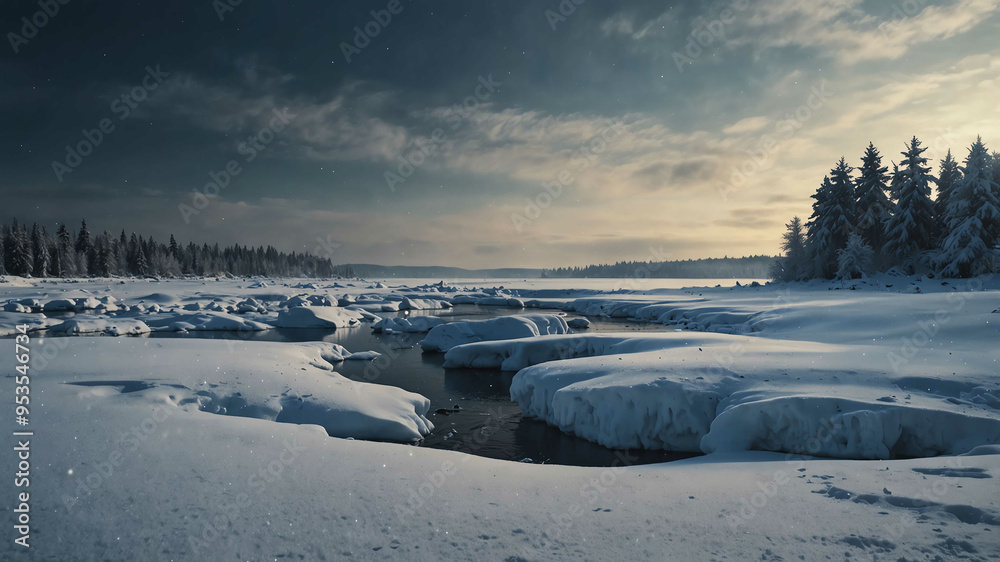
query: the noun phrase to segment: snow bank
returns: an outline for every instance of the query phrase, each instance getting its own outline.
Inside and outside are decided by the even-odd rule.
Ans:
[[[142,319],[154,331],[261,331],[272,328],[267,324],[221,312],[202,311],[195,313],[161,313],[151,315]]]
[[[341,346],[326,343],[302,344],[231,341],[228,349],[211,340],[187,339],[138,339],[68,338],[63,348],[45,367],[45,376],[63,383],[65,388],[74,389],[78,400],[94,403],[127,393],[130,399],[182,412],[173,415],[190,415],[197,412],[256,418],[280,422],[321,426],[332,436],[408,441],[419,439],[434,428],[425,416],[431,404],[426,398],[394,387],[352,381],[332,371],[331,362],[350,358],[350,353]]]
[[[276,321],[275,326],[281,328],[342,328],[355,326],[361,323],[362,317],[359,313],[341,308],[327,307],[293,307],[279,313]]]
[[[303,294],[292,297],[286,300],[280,301],[279,306],[281,307],[290,308],[304,306],[333,306],[333,303],[329,297],[325,295],[307,295]]]
[[[0,311],[0,336],[4,337],[14,335],[18,333],[17,326],[22,325],[27,325],[28,332],[42,330],[54,325],[59,324],[61,320],[46,317],[44,314],[36,313],[24,313]]]
[[[139,319],[129,318],[82,315],[78,315],[50,328],[51,332],[58,334],[75,335],[94,333],[101,333],[112,336],[133,335],[139,335],[151,332],[150,327]]]
[[[552,334],[566,334],[569,329],[564,319],[556,315],[528,315],[506,316],[486,320],[453,322],[434,327],[419,344],[424,351],[447,351],[456,346],[473,342],[510,339]]]
[[[526,416],[541,419],[565,431],[613,448],[645,448],[698,452],[761,450],[857,459],[878,459],[963,453],[978,446],[1000,443],[1000,386],[993,376],[997,353],[963,360],[960,370],[947,352],[926,349],[922,363],[909,367],[905,376],[893,372],[887,349],[874,346],[846,346],[712,334],[669,333],[639,338],[605,336],[549,337],[455,347],[445,361],[453,366],[491,366],[498,361],[529,363],[544,360],[556,353],[573,353],[582,358],[547,362],[523,369],[514,377],[510,392]]]
[[[711,431],[704,437],[700,447],[705,452],[751,450],[783,451],[837,458],[879,459],[952,455],[968,452],[980,446],[1000,443],[1000,419],[986,412],[953,411],[930,403],[922,407],[900,406],[872,400],[865,401],[813,395],[794,395],[769,398],[758,396],[748,402],[726,407],[713,422]]]
[[[107,304],[93,297],[82,297],[78,298],[63,298],[51,300],[42,305],[42,309],[47,312],[54,311],[74,311],[95,309],[103,304]]]
[[[582,357],[589,357],[663,349],[678,345],[688,345],[693,340],[691,336],[679,338],[670,333],[654,334],[646,336],[637,336],[633,333],[599,333],[595,334],[571,334],[542,337],[526,337],[518,339],[476,342],[454,346],[445,353],[445,368],[499,369],[506,371],[518,371],[526,367],[552,361]]]

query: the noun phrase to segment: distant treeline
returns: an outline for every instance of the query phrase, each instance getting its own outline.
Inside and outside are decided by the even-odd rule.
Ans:
[[[128,237],[123,229],[118,237],[105,231],[92,236],[84,219],[78,231],[70,231],[64,223],[59,226],[54,236],[50,236],[45,226],[33,225],[29,228],[14,219],[11,224],[0,227],[0,274],[40,277],[103,276],[151,275],[155,276],[214,275],[312,277],[354,276],[349,267],[334,266],[328,258],[298,252],[284,253],[272,247],[227,246],[189,243],[185,246],[177,243],[172,234],[168,243],[157,242],[151,237],[144,238],[133,233]]]
[[[591,265],[583,267],[561,268],[543,270],[542,277],[551,278],[623,278],[640,277],[663,278],[735,278],[766,279],[776,258],[762,255],[736,258],[714,258],[660,262],[623,261],[612,264]]]
[[[444,266],[388,266],[373,264],[344,264],[337,267],[349,270],[356,276],[364,278],[416,278],[439,279],[473,279],[486,278],[503,279],[526,278],[537,278],[541,276],[542,269],[520,268],[468,269]]]

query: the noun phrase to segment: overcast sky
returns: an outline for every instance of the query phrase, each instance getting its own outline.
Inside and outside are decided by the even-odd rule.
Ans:
[[[224,0],[106,2],[71,0],[34,30],[22,22],[40,10],[36,1],[4,1],[1,9],[7,42],[0,51],[0,174],[4,223],[12,217],[51,225],[87,218],[94,230],[123,228],[163,239],[172,232],[180,241],[271,244],[285,250],[314,251],[321,239],[334,261],[475,267],[579,265],[628,259],[716,257],[776,252],[784,223],[793,215],[808,217],[813,190],[842,154],[855,166],[869,140],[896,162],[907,138],[918,135],[938,160],[950,146],[961,158],[978,133],[992,149],[1000,149],[1000,22],[996,0],[900,1],[813,0],[586,2],[557,1],[243,2],[223,12]],[[200,190],[229,166],[237,171],[222,190]],[[369,13],[390,7],[397,11],[384,26]],[[103,124],[108,131],[91,151],[87,149]]]

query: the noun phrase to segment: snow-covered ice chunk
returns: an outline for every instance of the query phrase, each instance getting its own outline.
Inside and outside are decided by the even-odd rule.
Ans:
[[[443,318],[434,316],[416,316],[408,318],[392,317],[383,318],[372,326],[373,333],[386,332],[426,333],[436,326],[443,324],[447,321]]]
[[[556,315],[535,314],[531,315],[504,316],[486,320],[453,322],[434,327],[419,344],[424,351],[447,351],[458,345],[482,341],[503,340],[553,334],[566,334],[569,329],[564,319]]]
[[[27,331],[33,331],[42,330],[54,325],[59,324],[62,320],[53,318],[49,318],[40,313],[25,313],[0,311],[0,336],[10,336],[19,333],[16,326],[23,325],[28,325]]]
[[[130,398],[173,410],[175,415],[197,415],[197,411],[289,423],[319,425],[331,436],[400,441],[415,441],[433,429],[433,424],[425,416],[431,404],[425,397],[393,387],[353,381],[334,372],[330,361],[350,353],[338,345],[325,343],[299,344],[264,342],[232,342],[233,349],[220,348],[217,341],[197,339],[145,339],[69,338],[66,348],[49,360],[47,372],[64,383],[64,388],[76,388],[80,399],[95,401],[108,400],[119,393],[94,390],[130,387],[138,390],[129,394]]]
[[[399,304],[399,310],[432,310],[437,309],[450,308],[451,304],[447,301],[436,299],[426,299],[405,297]]]
[[[336,307],[311,307],[295,307],[279,312],[275,326],[281,328],[344,328],[358,325],[363,317],[358,312]]]
[[[547,362],[522,369],[514,378],[509,392],[526,416],[539,418],[566,431],[614,448],[653,448],[697,452],[737,451],[751,449],[855,459],[877,459],[962,453],[978,446],[1000,443],[1000,412],[989,400],[999,392],[996,382],[989,379],[994,359],[987,356],[966,359],[958,373],[947,351],[926,349],[920,365],[909,366],[910,376],[898,376],[885,358],[889,350],[875,346],[846,346],[711,334],[667,333],[615,341],[612,335],[577,336],[575,344],[572,337],[531,338],[506,342],[480,343],[454,348],[445,364],[467,363],[478,366],[499,361],[535,362],[559,347],[579,358]]]
[[[151,332],[150,327],[139,319],[130,318],[82,315],[78,315],[50,328],[51,332],[59,334],[75,335],[95,333],[102,333],[113,336],[130,335],[139,335]]]
[[[524,308],[524,303],[519,299],[513,297],[499,296],[493,296],[477,299],[476,304],[480,306],[498,306],[516,308]]]
[[[216,331],[262,331],[272,328],[269,325],[244,318],[220,312],[202,311],[203,312],[176,314],[177,313],[156,314],[142,320],[155,331],[193,331],[197,330]]]

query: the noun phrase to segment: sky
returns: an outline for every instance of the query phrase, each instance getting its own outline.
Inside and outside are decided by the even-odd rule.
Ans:
[[[855,167],[869,141],[893,162],[912,135],[921,138],[935,164],[950,149],[961,160],[978,134],[992,149],[1000,149],[1000,19],[997,0],[831,0],[641,1],[553,0],[478,2],[401,0],[256,2],[233,0],[99,2],[82,0],[4,1],[0,11],[6,42],[0,50],[0,182],[3,204],[0,220],[76,225],[85,217],[92,230],[126,231],[183,242],[260,245],[328,255],[334,262],[487,267],[556,267],[631,260],[683,259],[777,253],[784,224],[794,215],[808,218],[814,190],[842,155]]]

